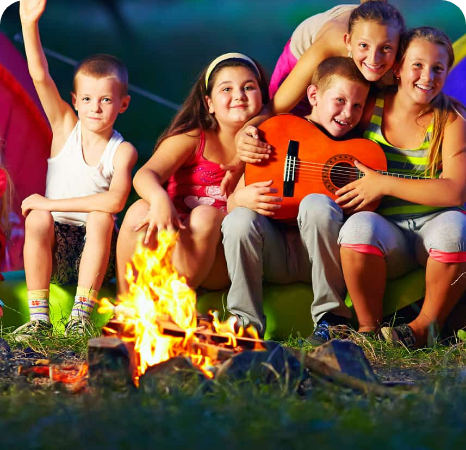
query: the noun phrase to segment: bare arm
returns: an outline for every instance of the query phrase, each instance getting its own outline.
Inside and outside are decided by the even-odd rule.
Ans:
[[[20,14],[25,48],[29,72],[33,81],[40,100],[52,128],[54,136],[54,140],[59,139],[63,136],[66,138],[76,122],[77,118],[73,110],[69,104],[63,101],[53,80],[50,75],[47,61],[44,54],[40,39],[38,23],[45,9],[46,4],[46,0],[20,0]],[[52,147],[52,156],[56,153]],[[58,151],[62,148],[60,144]]]
[[[145,200],[150,203],[155,194],[161,189],[165,192],[162,185],[194,154],[199,143],[199,138],[195,130],[190,134],[183,134],[170,137],[161,143],[161,144],[145,165],[137,172],[133,183],[138,194]]]
[[[299,59],[296,65],[284,81],[270,102],[267,108],[269,113],[273,115],[289,112],[292,108],[296,106],[303,97],[306,97],[306,92],[308,87],[311,83],[312,77],[319,64],[324,60],[333,56],[345,56],[345,49],[343,37],[345,31],[338,27],[330,28],[318,39],[311,45]]]
[[[22,203],[22,212],[25,217],[32,209],[40,209],[50,211],[73,212],[81,212],[88,213],[94,211],[100,211],[112,214],[120,212],[124,207],[131,188],[131,172],[137,160],[137,153],[134,147],[128,142],[124,142],[119,146],[114,158],[114,174],[108,191],[94,195],[55,200],[46,198],[37,194],[34,194],[26,198]]]
[[[194,154],[199,143],[199,137],[197,132],[193,131],[190,135],[184,134],[170,137],[161,143],[159,147],[146,164],[137,172],[133,183],[137,192],[149,205],[149,210],[146,216],[136,228],[136,231],[147,227],[145,238],[145,243],[148,243],[153,232],[159,229],[175,230],[176,229],[185,228],[170,198],[163,185],[169,178],[173,174]]]
[[[267,159],[270,152],[270,146],[264,142],[260,141],[257,129],[265,120],[275,115],[291,111],[306,94],[308,87],[311,83],[312,76],[320,62],[330,57],[346,55],[343,37],[346,30],[341,26],[335,26],[327,29],[317,41],[312,44],[300,58],[296,65],[284,81],[270,102],[261,110],[259,114],[247,122],[237,134],[235,140],[238,156],[243,162],[256,163],[260,162],[263,158]]]
[[[411,202],[429,206],[436,206],[443,207],[463,205],[466,201],[466,179],[464,175],[466,171],[466,122],[460,117],[456,116],[452,122],[446,127],[443,143],[442,157],[443,161],[442,177],[438,179],[415,180],[401,179],[376,173],[362,165],[357,166],[365,173],[364,177],[340,189],[336,194],[340,196],[337,202],[345,209],[353,207],[355,211],[363,209],[363,206],[386,195],[397,197]]]

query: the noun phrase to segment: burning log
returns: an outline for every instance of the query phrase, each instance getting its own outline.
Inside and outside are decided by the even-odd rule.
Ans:
[[[115,305],[103,298],[100,303],[99,312],[112,312],[115,317],[104,330],[104,335],[121,341],[111,344],[90,342],[89,365],[93,365],[91,358],[96,354],[97,366],[101,364],[109,369],[112,363],[100,363],[101,358],[105,359],[105,354],[117,353],[120,360],[125,361],[134,354],[132,374],[134,385],[138,385],[139,378],[150,368],[173,358],[188,356],[194,364],[209,378],[213,377],[212,367],[244,349],[263,350],[264,346],[254,330],[235,330],[235,325],[228,321],[222,325],[213,314],[211,319],[198,318],[196,310],[196,292],[188,286],[185,279],[179,276],[171,262],[172,254],[178,235],[161,230],[158,234],[158,242],[155,250],[138,245],[131,264],[127,266],[126,278],[129,287],[128,292],[119,297]],[[126,354],[120,343],[133,344],[130,353]]]
[[[59,387],[64,387],[66,391],[73,393],[79,392],[83,390],[87,387],[87,369],[88,367],[86,363],[72,363],[68,362],[62,363],[52,363],[48,360],[37,360],[34,366],[18,366],[18,375],[34,380],[34,384],[49,385],[53,385]]]

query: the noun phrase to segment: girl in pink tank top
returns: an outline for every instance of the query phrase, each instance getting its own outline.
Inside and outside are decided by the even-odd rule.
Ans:
[[[251,58],[239,53],[228,53],[217,58],[204,70],[181,109],[157,142],[153,156],[137,173],[134,179],[134,186],[141,199],[131,206],[126,215],[120,232],[117,248],[117,277],[120,294],[126,292],[125,267],[131,259],[138,239],[142,234],[144,245],[156,246],[157,231],[162,229],[179,230],[179,238],[173,254],[173,263],[180,274],[185,276],[190,286],[217,289],[227,286],[229,281],[222,247],[220,225],[226,213],[226,197],[221,185],[225,175],[225,167],[236,155],[234,139],[237,132],[250,119],[257,114],[268,99],[268,88],[263,71]]]

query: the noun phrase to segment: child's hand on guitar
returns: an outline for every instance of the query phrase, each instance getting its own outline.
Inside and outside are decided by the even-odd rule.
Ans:
[[[245,128],[240,130],[236,135],[235,142],[237,154],[241,161],[249,163],[260,163],[264,159],[268,159],[271,152],[272,147],[267,143],[260,141],[258,129],[252,126],[248,126]]]
[[[336,202],[346,213],[351,213],[366,210],[374,210],[369,206],[374,202],[380,200],[384,195],[383,187],[385,178],[387,178],[373,170],[370,169],[357,161],[355,161],[355,167],[365,175],[355,181],[350,183],[336,191],[335,194],[338,195]]]
[[[275,202],[281,202],[283,198],[271,195],[275,194],[279,191],[275,188],[272,188],[273,180],[270,180],[262,182],[256,182],[237,190],[235,193],[235,199],[238,206],[246,207],[262,215],[269,217],[274,217],[274,211],[278,210],[281,206]]]

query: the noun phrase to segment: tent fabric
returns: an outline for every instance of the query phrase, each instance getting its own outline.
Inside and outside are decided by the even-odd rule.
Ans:
[[[457,99],[466,105],[466,92],[465,88],[466,72],[466,57],[459,62],[449,74],[445,84],[444,91],[447,94]]]
[[[464,88],[464,81],[466,78],[466,33],[456,41],[453,45],[455,56],[455,64],[447,79],[443,90],[447,94],[457,99],[466,105],[466,92]]]
[[[23,199],[34,193],[44,194],[47,165],[52,135],[51,130],[40,105],[27,69],[27,65],[23,57],[4,35],[0,34],[0,137],[4,142],[1,160],[13,180],[15,193],[13,209],[10,215],[10,221],[12,225],[12,232],[7,247],[5,258],[0,265],[0,270],[19,270],[23,268],[24,220],[21,214],[21,203]]]

